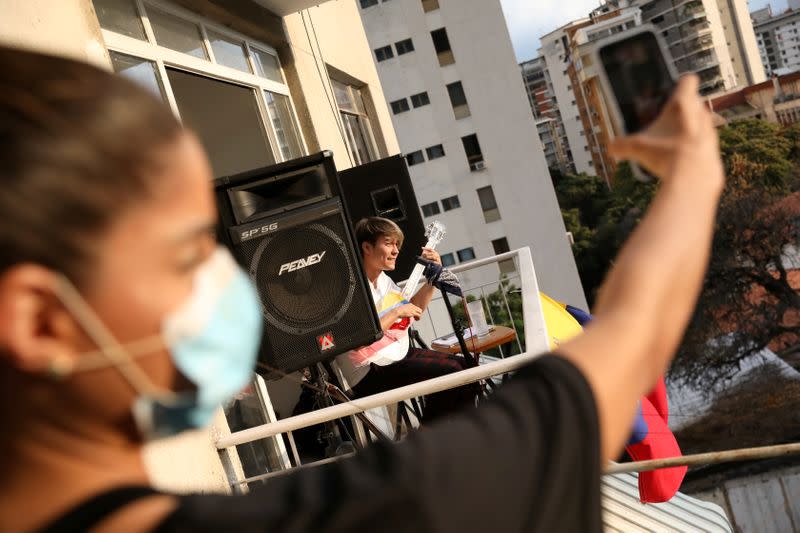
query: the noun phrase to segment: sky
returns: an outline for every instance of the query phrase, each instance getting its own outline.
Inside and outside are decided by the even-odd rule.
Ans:
[[[571,21],[587,16],[592,9],[600,5],[600,0],[501,0],[518,62],[534,58],[538,55],[537,51],[540,46],[539,37],[546,34]],[[773,12],[779,12],[787,8],[787,0],[750,0],[750,11],[764,7],[768,4],[772,5]]]

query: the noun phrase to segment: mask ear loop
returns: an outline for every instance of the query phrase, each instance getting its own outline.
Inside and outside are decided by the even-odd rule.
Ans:
[[[150,379],[139,366],[135,364],[126,351],[108,330],[75,287],[65,276],[61,275],[59,281],[59,289],[58,293],[62,302],[78,321],[88,335],[99,348],[99,352],[105,356],[113,366],[115,366],[128,381],[137,393],[145,395],[163,393],[164,391],[155,386]]]

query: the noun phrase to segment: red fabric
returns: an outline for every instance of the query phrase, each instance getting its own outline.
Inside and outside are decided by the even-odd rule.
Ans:
[[[682,456],[681,451],[677,442],[666,422],[668,414],[665,409],[663,413],[648,399],[654,395],[657,403],[663,398],[662,408],[666,407],[666,393],[659,393],[658,385],[651,394],[641,400],[642,414],[648,426],[648,436],[640,443],[627,446],[626,450],[634,461],[639,461]],[[639,473],[638,481],[641,503],[658,503],[665,502],[671,499],[679,489],[688,467],[674,467]],[[659,383],[663,385],[663,380]]]
[[[669,424],[669,411],[666,390],[666,388],[663,376],[658,381],[652,392],[646,396],[647,399],[661,416],[665,424]]]

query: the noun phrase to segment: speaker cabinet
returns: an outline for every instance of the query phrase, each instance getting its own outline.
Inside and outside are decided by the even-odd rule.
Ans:
[[[338,196],[307,203],[304,198],[294,197],[292,207],[276,206],[281,200],[264,192],[264,183],[280,183],[298,172],[334,180],[322,169],[283,169],[284,173],[268,176],[263,172],[251,175],[250,180],[230,181],[218,180],[216,187],[221,216],[220,239],[227,244],[236,258],[254,281],[259,293],[264,317],[264,331],[259,358],[259,372],[270,378],[328,360],[348,350],[370,344],[382,336],[380,325],[345,211]],[[265,205],[274,207],[265,216],[258,210]],[[250,201],[245,209],[235,202]],[[320,187],[310,186],[306,190],[319,191]]]
[[[405,238],[403,246],[397,261],[395,270],[386,273],[396,282],[407,279],[416,264],[415,259],[426,242],[425,229],[405,159],[401,156],[393,156],[346,170],[339,173],[338,185],[353,224],[362,218],[373,216],[379,216],[393,220],[403,231]]]

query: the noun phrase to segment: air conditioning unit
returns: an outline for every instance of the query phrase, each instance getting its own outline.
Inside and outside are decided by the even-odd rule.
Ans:
[[[477,162],[471,163],[470,166],[471,171],[475,171],[484,170],[485,168],[485,162],[483,161],[479,161]]]

